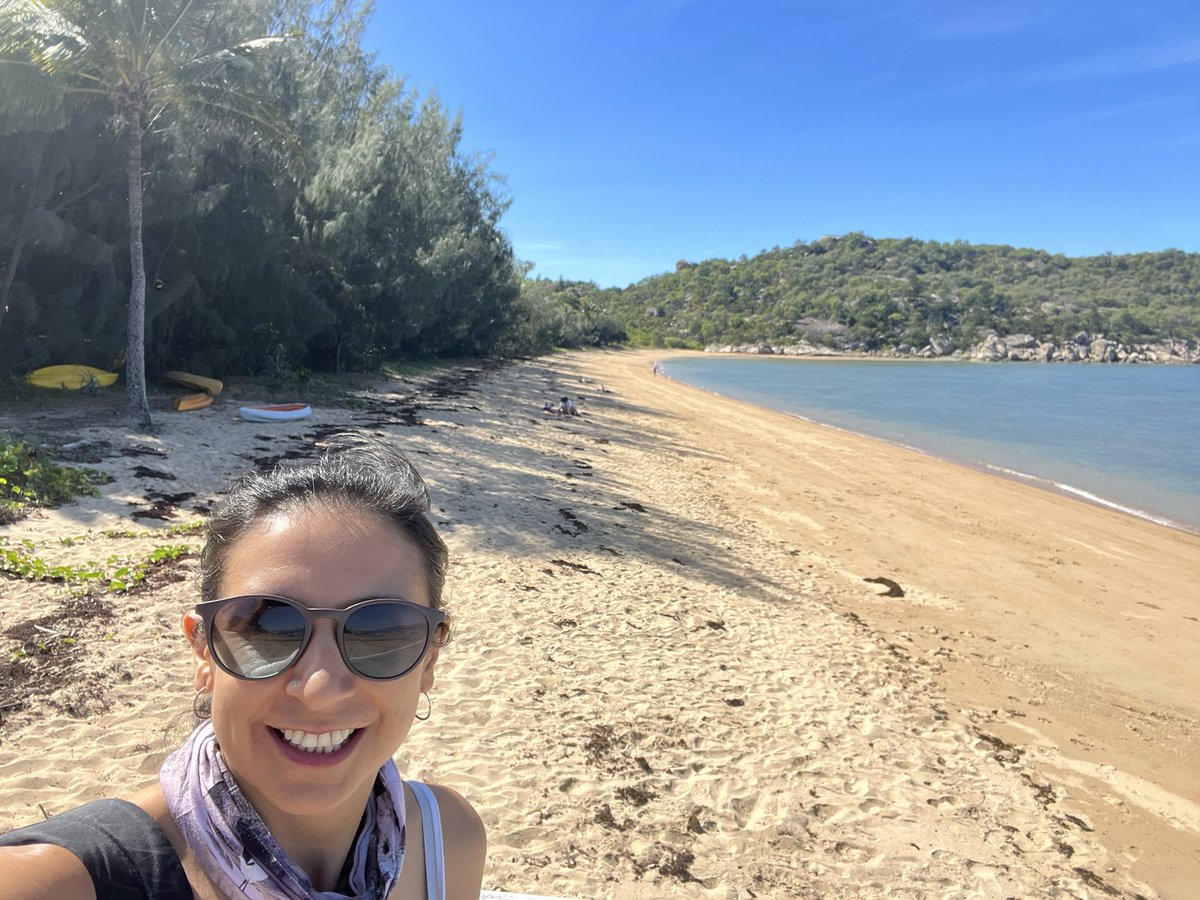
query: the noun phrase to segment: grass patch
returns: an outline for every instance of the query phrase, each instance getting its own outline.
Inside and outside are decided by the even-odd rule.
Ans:
[[[341,375],[319,374],[311,376],[308,380],[304,389],[300,394],[304,401],[312,405],[330,408],[347,408],[354,409],[363,408],[366,404],[356,393],[375,381],[377,377],[351,373]]]
[[[79,565],[54,565],[28,551],[33,548],[26,542],[24,549],[0,544],[0,572],[21,580],[61,583],[83,594],[96,590],[109,593],[122,593],[144,581],[148,574],[182,558],[194,555],[195,548],[186,544],[157,546],[140,561],[111,556],[103,562],[89,562]]]
[[[52,390],[30,384],[23,375],[2,375],[0,379],[0,404],[19,408],[35,406],[41,409],[55,404],[67,405],[81,398],[110,397],[121,392],[112,386],[104,387],[93,379],[86,382],[81,388],[66,390]]]
[[[0,376],[0,402],[22,405],[31,405],[48,392],[35,387],[28,383],[23,376],[15,375]]]
[[[0,524],[8,524],[22,517],[30,507],[53,507],[69,501],[80,495],[94,496],[98,494],[96,482],[100,476],[92,470],[54,464],[45,450],[29,443],[0,435]]]
[[[440,369],[454,368],[458,361],[448,358],[431,357],[422,359],[400,359],[386,360],[382,363],[380,371],[387,376],[402,378],[424,375]]]

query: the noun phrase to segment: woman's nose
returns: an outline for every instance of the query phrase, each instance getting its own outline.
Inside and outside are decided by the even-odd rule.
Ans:
[[[338,648],[336,638],[336,624],[328,620],[318,620],[314,625],[310,639],[301,656],[287,672],[288,680],[287,690],[289,694],[305,702],[308,706],[319,709],[339,703],[353,691],[355,686],[355,676],[346,666]]]

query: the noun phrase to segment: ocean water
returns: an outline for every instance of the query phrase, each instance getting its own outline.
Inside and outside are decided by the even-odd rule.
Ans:
[[[670,359],[660,365],[669,377],[726,396],[918,449],[952,461],[985,467],[1165,524],[1200,533],[1200,366],[1126,365],[827,360],[711,356]]]

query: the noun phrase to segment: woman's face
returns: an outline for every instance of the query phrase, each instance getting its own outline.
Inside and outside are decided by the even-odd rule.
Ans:
[[[189,612],[184,623],[197,663],[196,688],[213,693],[212,722],[223,758],[245,794],[268,823],[278,815],[360,816],[380,766],[392,756],[411,728],[421,691],[432,688],[438,649],[432,645],[421,662],[402,678],[378,682],[358,677],[347,668],[336,645],[334,621],[317,619],[308,648],[290,669],[274,677],[254,681],[238,680],[212,663],[206,643],[196,635],[197,616]],[[227,553],[221,597],[261,593],[284,596],[313,607],[341,608],[363,599],[396,598],[429,605],[422,557],[414,544],[393,525],[372,515],[354,511],[307,508],[265,519],[243,534]],[[333,752],[309,752],[292,745],[313,734]]]

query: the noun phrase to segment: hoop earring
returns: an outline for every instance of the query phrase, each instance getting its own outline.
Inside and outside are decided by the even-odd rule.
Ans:
[[[424,715],[418,714],[420,713],[415,714],[415,718],[420,721],[425,721],[430,718],[432,711],[432,702],[429,694],[423,691],[422,695],[425,699],[427,705],[426,710]]]
[[[193,697],[192,706],[192,710],[194,717],[198,720],[206,720],[212,717],[212,697],[211,693],[197,691]]]

